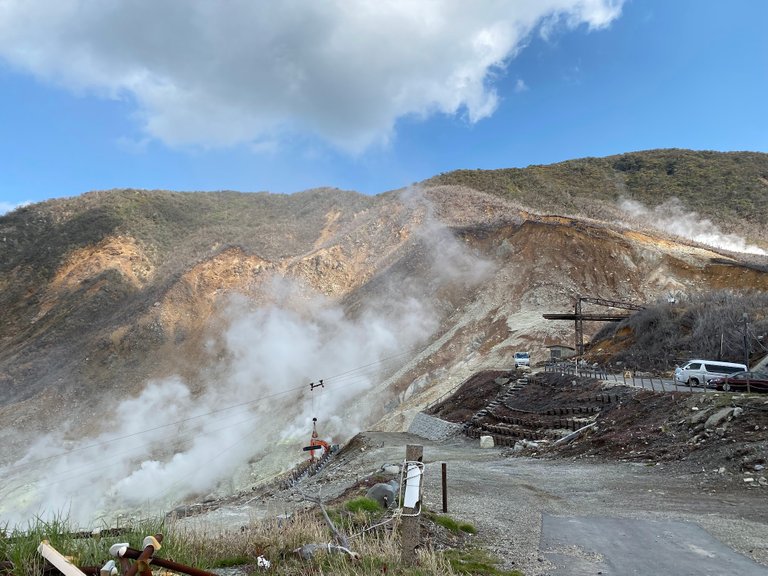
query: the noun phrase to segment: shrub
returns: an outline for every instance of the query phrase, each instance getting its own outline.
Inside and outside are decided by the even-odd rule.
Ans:
[[[625,348],[612,359],[634,369],[647,370],[670,369],[676,364],[695,357],[727,361],[743,362],[745,355],[745,334],[747,352],[752,360],[756,360],[768,353],[763,336],[768,334],[768,294],[761,292],[740,293],[722,290],[680,298],[676,304],[659,303],[631,315],[628,319],[600,331],[593,340],[596,348],[600,339],[614,338],[624,328],[630,328],[632,336]],[[743,314],[748,315],[745,323]]]

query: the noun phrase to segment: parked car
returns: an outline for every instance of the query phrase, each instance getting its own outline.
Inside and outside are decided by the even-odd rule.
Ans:
[[[530,367],[530,356],[528,352],[516,352],[514,356],[515,368],[524,367]]]
[[[768,393],[768,374],[760,372],[743,371],[724,377],[713,379],[709,383],[719,390],[727,391]]]
[[[689,361],[681,367],[676,368],[674,377],[675,383],[693,386],[708,386],[710,381],[716,378],[727,376],[740,372],[747,371],[748,367],[744,364],[707,360],[695,359]]]

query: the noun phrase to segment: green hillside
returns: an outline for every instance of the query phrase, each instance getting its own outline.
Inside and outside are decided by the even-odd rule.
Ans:
[[[674,197],[678,198],[685,207],[715,221],[724,223],[724,229],[738,231],[743,220],[763,226],[768,223],[768,154],[749,152],[720,152],[665,149],[630,153],[602,158],[585,158],[548,165],[536,165],[521,169],[477,170],[459,170],[437,176],[426,182],[432,185],[462,185],[517,200],[533,208],[552,212],[585,214],[600,213],[600,203],[615,203],[620,197],[635,200],[652,208]]]

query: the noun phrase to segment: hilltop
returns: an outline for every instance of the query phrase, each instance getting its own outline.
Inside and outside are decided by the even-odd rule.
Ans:
[[[740,152],[726,153],[677,149],[663,149],[622,154],[600,158],[585,158],[548,165],[531,166],[521,169],[477,170],[458,170],[428,179],[427,184],[460,185],[495,194],[530,206],[537,210],[557,214],[568,213],[610,221],[619,216],[615,210],[617,199],[635,200],[652,209],[674,198],[680,201],[685,210],[705,215],[727,232],[736,232],[750,240],[766,242],[765,224],[768,220],[768,155],[762,153]],[[743,226],[745,222],[758,226]]]

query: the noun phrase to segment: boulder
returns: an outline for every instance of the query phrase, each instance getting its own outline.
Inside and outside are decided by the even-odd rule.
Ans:
[[[538,443],[522,439],[523,440],[518,440],[515,444],[513,448],[516,451],[521,451],[527,449],[538,449],[539,447]]]
[[[397,497],[399,489],[399,482],[392,480],[386,483],[378,483],[369,488],[366,493],[366,497],[377,501],[385,509],[394,505],[397,501]]]
[[[493,448],[494,446],[494,440],[492,436],[488,435],[482,435],[484,436],[480,436],[480,448]]]
[[[720,425],[732,416],[734,409],[733,407],[726,407],[721,409],[713,414],[706,420],[705,425],[705,429],[711,429],[719,427]]]
[[[689,422],[693,427],[705,421],[711,414],[710,409],[706,409],[702,410],[695,407],[696,409],[693,414],[689,418]]]
[[[382,466],[381,470],[383,473],[395,475],[400,474],[400,466],[397,464],[386,464]]]

